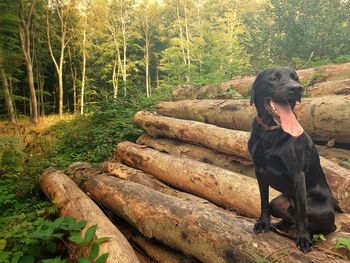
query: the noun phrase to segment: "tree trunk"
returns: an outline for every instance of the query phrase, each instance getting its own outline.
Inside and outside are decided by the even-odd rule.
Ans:
[[[7,77],[3,68],[1,68],[1,73],[2,83],[5,100],[7,106],[8,112],[8,116],[10,123],[15,124],[17,124],[16,113],[14,107],[12,98],[8,82]]]
[[[163,138],[154,138],[146,134],[143,134],[138,138],[137,143],[143,145],[145,145],[161,152],[166,152],[166,153],[199,161],[210,164],[235,172],[246,175],[251,177],[255,177],[255,173],[252,161],[247,161],[238,157],[218,152],[209,148],[199,146],[175,140]]]
[[[196,143],[221,152],[238,156],[249,161],[251,158],[246,143],[249,138],[250,134],[243,131],[235,131],[203,123],[192,121],[182,120],[161,116],[147,112],[139,112],[135,114],[134,119],[135,123],[143,129],[149,134],[153,136],[162,136]]]
[[[74,114],[76,114],[77,108],[77,94],[76,87],[77,73],[76,69],[73,64],[72,59],[71,50],[69,45],[68,47],[68,55],[70,67],[71,75],[72,79],[73,91],[73,110]]]
[[[165,195],[142,185],[102,174],[90,177],[80,185],[83,190],[90,193],[92,197],[134,226],[146,237],[155,238],[167,245],[194,257],[201,261],[210,263],[231,262],[256,262],[258,257],[265,257],[269,260],[278,261],[283,257],[283,262],[347,262],[333,256],[313,251],[305,255],[296,248],[294,242],[271,232],[260,235],[253,234],[253,222],[236,216],[231,213],[210,208]],[[288,249],[287,255],[281,251]]]
[[[251,158],[247,148],[247,144],[250,133],[241,131],[224,129],[212,125],[190,121],[176,119],[157,115],[145,112],[140,112],[135,115],[134,119],[137,124],[149,134],[153,136],[160,136],[183,140],[196,143],[227,154],[232,154],[251,161]],[[328,183],[332,191],[335,204],[342,212],[350,212],[350,171],[336,164],[328,165],[328,162],[324,161],[324,158],[320,157],[321,161],[321,165],[324,171]],[[339,182],[342,182],[342,191],[339,191]]]
[[[31,54],[31,37],[30,28],[31,22],[35,7],[36,0],[32,0],[30,4],[29,10],[26,14],[26,10],[25,4],[23,0],[21,0],[20,5],[18,11],[19,11],[20,27],[20,38],[21,46],[24,56],[27,72],[27,77],[28,85],[30,96],[30,107],[31,111],[30,112],[31,122],[37,125],[38,119],[37,100],[35,91],[33,71],[33,62]]]
[[[194,94],[193,99],[200,99],[201,97],[212,98],[217,98],[219,95],[222,99],[222,94],[233,88],[237,91],[244,96],[247,96],[255,79],[255,76],[248,76],[246,77],[239,77],[217,85],[205,85],[198,89],[197,87],[193,86],[186,90],[180,89],[175,89],[172,94],[175,100],[183,98],[183,96],[189,98],[189,95]],[[350,75],[350,63],[345,63],[343,64],[322,66],[317,68],[306,69],[297,71],[300,80],[303,85],[308,85],[311,83],[317,83],[325,81],[340,80],[346,78]]]
[[[155,190],[162,193],[166,194],[170,196],[176,197],[191,201],[197,203],[206,205],[210,207],[216,207],[215,205],[206,200],[190,194],[176,190],[163,183],[151,175],[143,172],[143,171],[132,168],[122,164],[118,162],[105,162],[100,164],[99,168],[112,175],[124,180],[133,182],[138,183]],[[67,172],[72,173],[70,165],[70,170]]]
[[[316,141],[328,141],[333,139],[337,142],[344,143],[350,143],[350,118],[347,117],[350,115],[350,95],[344,96],[328,96],[302,99],[302,103],[297,105],[295,109],[296,114],[302,126],[309,135]],[[200,121],[231,129],[251,131],[251,123],[256,113],[254,107],[251,107],[249,100],[185,100],[174,102],[162,102],[158,104],[157,111],[159,114],[176,118]]]
[[[82,77],[81,94],[81,114],[84,114],[84,103],[85,85],[85,81],[86,63],[86,30],[84,27],[83,34],[83,48],[82,46],[83,52],[83,58],[82,73]]]
[[[128,262],[132,263],[139,262],[129,243],[114,225],[109,220],[95,203],[85,194],[84,194],[70,178],[61,172],[51,169],[46,169],[42,175],[41,182],[41,187],[48,198],[61,208],[60,211],[60,216],[72,216],[79,220],[86,220],[87,224],[83,232],[84,232],[91,226],[97,224],[97,228],[95,238],[109,237],[110,240],[100,245],[100,255],[106,252],[110,253],[106,262],[114,263],[115,262]],[[86,255],[87,251],[81,248],[81,252]]]
[[[256,218],[260,215],[260,202],[259,189],[255,179],[214,166],[203,163],[158,152],[158,151],[128,142],[124,142],[117,145],[115,153],[115,159],[127,165],[143,171],[152,175],[163,182],[208,200],[216,204],[225,208],[229,208],[247,217]],[[277,191],[270,191],[271,196],[278,196]]]

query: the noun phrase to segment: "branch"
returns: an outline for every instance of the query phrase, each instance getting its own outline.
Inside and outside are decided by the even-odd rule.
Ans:
[[[48,11],[47,14],[47,31],[48,45],[51,57],[55,65],[57,72],[58,74],[59,70],[59,67],[54,56],[51,45],[50,37],[50,33],[49,18]]]

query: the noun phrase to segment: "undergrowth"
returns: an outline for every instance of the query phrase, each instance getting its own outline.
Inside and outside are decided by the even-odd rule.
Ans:
[[[29,131],[23,135],[0,135],[0,262],[65,262],[63,252],[59,248],[53,249],[50,244],[53,240],[56,245],[70,236],[69,231],[62,229],[57,224],[57,208],[45,199],[38,185],[40,174],[46,168],[50,166],[63,170],[74,161],[86,161],[96,164],[112,156],[116,144],[122,140],[135,141],[142,131],[134,125],[132,118],[135,113],[140,110],[153,110],[156,102],[166,99],[169,93],[169,89],[158,89],[152,98],[146,98],[138,97],[130,99],[124,98],[87,106],[89,110],[85,115],[58,122],[46,130],[37,131]],[[81,258],[78,262],[103,262],[103,259],[92,258]],[[97,247],[89,242],[93,250],[91,256],[95,255]],[[46,233],[40,232],[44,227],[48,228]],[[38,236],[32,235],[38,231],[42,234]],[[33,250],[41,252],[35,255]],[[78,237],[76,233],[76,242]]]

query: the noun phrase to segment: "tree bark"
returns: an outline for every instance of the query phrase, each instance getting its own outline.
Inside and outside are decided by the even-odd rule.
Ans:
[[[161,181],[210,201],[222,207],[231,209],[240,214],[248,217],[255,218],[259,217],[260,213],[260,202],[259,189],[255,179],[214,166],[203,163],[158,152],[158,151],[128,142],[122,142],[117,145],[115,153],[115,159],[127,165],[143,171],[152,175]],[[271,189],[270,196],[277,196],[278,192]]]
[[[255,173],[254,168],[251,161],[247,161],[238,157],[218,152],[209,148],[204,147],[175,140],[163,138],[155,138],[150,136],[145,133],[138,138],[137,143],[139,144],[148,146],[161,152],[166,152],[166,153],[199,161],[210,164],[235,172],[246,175],[251,177],[255,177]]]
[[[8,116],[10,123],[15,124],[17,124],[16,112],[15,111],[11,94],[8,82],[7,76],[3,68],[1,68],[1,76],[3,89],[5,100],[7,106],[8,112]]]
[[[167,245],[181,251],[187,255],[191,255],[203,262],[256,262],[258,257],[265,257],[269,260],[278,261],[283,257],[283,262],[347,262],[333,256],[313,251],[307,254],[303,254],[295,246],[294,242],[271,232],[260,235],[253,234],[253,222],[236,216],[228,212],[217,210],[165,195],[142,185],[102,174],[97,174],[80,184],[83,190],[90,193],[95,199],[134,226],[146,237],[155,238]],[[282,253],[286,248],[289,253]]]
[[[20,28],[20,38],[21,46],[24,56],[27,72],[27,77],[28,85],[30,96],[31,122],[37,125],[38,119],[37,100],[35,91],[33,71],[33,60],[31,54],[31,38],[30,27],[35,7],[36,0],[32,0],[30,4],[29,11],[26,13],[24,0],[21,0],[19,8]]]
[[[42,189],[47,197],[57,205],[61,207],[60,212],[60,216],[72,216],[79,220],[86,220],[87,224],[83,232],[87,230],[91,226],[97,224],[97,228],[95,238],[109,237],[110,240],[100,245],[100,255],[106,252],[110,253],[106,262],[114,263],[115,262],[128,262],[132,263],[139,262],[129,243],[114,225],[109,220],[92,200],[78,188],[76,184],[67,176],[62,172],[51,169],[48,169],[43,172],[40,184]],[[85,255],[87,251],[82,249],[82,253]]]
[[[179,88],[173,90],[172,95],[173,99],[177,100],[187,98],[191,95],[193,99],[198,99],[202,97],[211,98],[217,98],[218,94],[222,99],[222,94],[226,92],[228,89],[233,88],[237,91],[244,96],[247,96],[255,79],[255,76],[249,76],[245,77],[241,77],[235,78],[226,82],[221,83],[217,85],[205,85],[196,90],[196,87],[192,86],[187,89]],[[340,80],[346,78],[350,75],[350,63],[345,63],[343,64],[322,66],[317,68],[305,69],[297,71],[299,78],[302,84],[308,85],[312,82],[317,83],[325,81]]]
[[[84,102],[85,88],[85,84],[86,66],[86,28],[84,28],[83,31],[83,38],[82,49],[83,57],[82,72],[82,76],[81,93],[81,112],[79,113],[84,114]],[[86,25],[86,20],[85,23]],[[85,19],[87,19],[86,17]]]
[[[143,129],[149,134],[153,136],[160,136],[192,142],[228,154],[238,156],[246,160],[250,160],[251,158],[246,143],[249,138],[249,133],[242,131],[235,131],[199,122],[183,120],[161,116],[147,112],[139,112],[135,114],[134,119],[135,123]]]
[[[134,119],[137,124],[149,134],[153,136],[160,136],[183,140],[203,145],[217,151],[235,155],[244,159],[251,160],[251,158],[247,148],[247,144],[250,133],[246,132],[234,130],[229,130],[206,124],[160,116],[150,113],[144,112],[140,112],[135,115]],[[335,204],[342,212],[350,212],[350,171],[334,163],[329,164],[324,158],[320,157],[322,167],[324,171],[328,183],[332,191]],[[342,186],[340,189],[339,187],[341,181]]]
[[[339,80],[327,81],[319,83],[317,83],[314,85],[310,87],[306,88],[306,94],[307,94],[312,97],[315,97],[329,95],[350,95],[350,79],[346,79],[344,80]]]
[[[307,98],[303,99],[301,104],[298,104],[295,108],[295,112],[302,126],[309,135],[316,141],[328,141],[333,139],[337,142],[344,143],[350,143],[350,118],[347,117],[350,115],[350,95],[342,96],[328,96],[313,98]],[[250,102],[247,100],[186,100],[175,102],[162,102],[157,105],[157,113],[163,115],[181,119],[195,120],[231,129],[235,129],[247,131],[251,131],[251,123],[256,113],[254,107],[250,106]]]
[[[138,183],[155,190],[162,193],[175,197],[201,204],[206,205],[209,207],[218,207],[205,199],[183,192],[174,189],[163,183],[151,175],[143,172],[143,171],[132,168],[122,164],[118,162],[105,162],[100,164],[99,168],[112,175],[124,180],[133,182]]]

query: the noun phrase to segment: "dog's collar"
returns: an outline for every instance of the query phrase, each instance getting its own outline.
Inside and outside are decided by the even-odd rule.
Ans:
[[[256,122],[266,130],[271,130],[280,129],[281,127],[281,126],[277,124],[278,125],[270,126],[264,123],[262,119],[257,115],[255,118]]]

